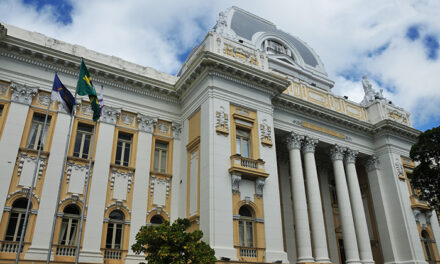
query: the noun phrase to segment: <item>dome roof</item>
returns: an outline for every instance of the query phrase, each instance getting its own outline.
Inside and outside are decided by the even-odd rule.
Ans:
[[[281,49],[288,49],[288,52],[294,60],[296,64],[302,67],[307,71],[319,76],[326,78],[327,74],[325,71],[324,66],[318,55],[304,42],[298,38],[278,29],[273,23],[248,12],[237,7],[232,7],[223,12],[220,13],[218,22],[215,28],[215,31],[227,37],[245,44],[252,46],[253,48],[263,50],[262,44],[266,40],[271,40],[277,42],[281,47]],[[227,29],[218,30],[216,29],[219,25],[219,23],[223,23],[223,27]],[[265,45],[267,49],[267,42]]]

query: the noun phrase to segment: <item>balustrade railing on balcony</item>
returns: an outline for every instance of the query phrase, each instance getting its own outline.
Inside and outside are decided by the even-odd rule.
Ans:
[[[244,157],[238,154],[237,154],[230,156],[231,162],[231,167],[229,170],[230,173],[237,173],[241,175],[246,178],[256,179],[259,178],[266,178],[269,176],[268,175],[265,171],[265,163],[263,160],[259,159],[255,159]]]
[[[56,249],[56,255],[63,256],[75,256],[76,254],[76,246],[70,246],[62,245],[58,245]]]
[[[114,249],[105,249],[104,252],[104,258],[107,259],[113,259],[118,260],[122,259],[122,254],[124,250]]]
[[[240,247],[239,248],[239,253],[241,257],[248,257],[257,258],[258,254],[257,255],[257,250],[256,248]]]
[[[19,242],[7,241],[0,241],[1,245],[0,250],[0,252],[5,253],[16,253],[18,250]],[[23,246],[22,244],[21,251],[19,252],[23,252]]]

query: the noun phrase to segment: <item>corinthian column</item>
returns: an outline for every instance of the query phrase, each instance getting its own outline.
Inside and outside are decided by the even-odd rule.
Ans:
[[[328,254],[327,245],[326,233],[323,214],[319,184],[316,165],[314,152],[318,140],[306,136],[303,143],[303,148],[306,178],[307,182],[307,196],[309,204],[312,234],[313,250],[315,257],[315,261],[321,263],[329,263],[330,261]]]
[[[314,262],[311,245],[310,233],[306,198],[300,150],[303,137],[292,132],[287,138],[287,146],[289,151],[290,163],[290,169],[292,180],[292,191],[294,206],[295,233],[297,249],[297,263]]]
[[[338,204],[342,228],[344,242],[344,247],[346,258],[346,263],[360,263],[358,248],[356,237],[349,194],[346,181],[344,169],[343,160],[345,149],[337,145],[334,145],[330,152],[333,165],[334,174],[336,186]]]
[[[358,152],[353,150],[347,149],[345,156],[345,167],[347,176],[347,180],[351,203],[353,205],[352,210],[357,238],[358,245],[359,249],[360,258],[362,263],[374,263],[373,259],[372,254],[368,229],[362,198],[356,170],[355,163],[356,157]]]

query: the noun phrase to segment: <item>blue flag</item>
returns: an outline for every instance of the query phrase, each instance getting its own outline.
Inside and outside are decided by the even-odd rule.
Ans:
[[[55,74],[55,76],[52,90],[51,97],[52,101],[57,101],[62,104],[65,109],[68,113],[72,114],[73,110],[73,106],[76,104],[75,99],[68,89],[62,84],[57,74]]]

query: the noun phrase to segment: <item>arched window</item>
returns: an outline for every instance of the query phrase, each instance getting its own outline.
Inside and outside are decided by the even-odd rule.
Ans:
[[[19,241],[21,236],[21,233],[23,228],[28,199],[24,198],[19,198],[21,199],[18,199],[13,203],[9,220],[8,225],[6,232],[5,239],[3,240],[10,241]],[[32,209],[32,203],[29,208]]]
[[[239,210],[239,240],[240,246],[245,247],[254,247],[254,215],[253,211],[251,207],[247,205],[243,205]]]
[[[431,242],[432,242],[428,233],[425,229],[421,233],[421,238],[424,249],[426,253],[426,259],[429,263],[430,262],[435,259],[431,246]]]
[[[69,246],[76,245],[77,241],[78,233],[78,225],[80,217],[80,210],[77,205],[70,204],[65,207],[63,211],[63,215],[62,220],[60,231],[59,244]]]
[[[122,249],[122,241],[124,222],[124,214],[119,210],[115,210],[110,213],[109,217],[109,221],[107,229],[106,248],[109,249]]]
[[[269,54],[281,55],[285,55],[295,60],[292,52],[287,46],[278,41],[270,39],[266,40],[262,43],[262,49],[265,51]]]
[[[150,220],[150,223],[153,225],[158,225],[162,224],[164,220],[162,216],[158,215],[153,216]]]

